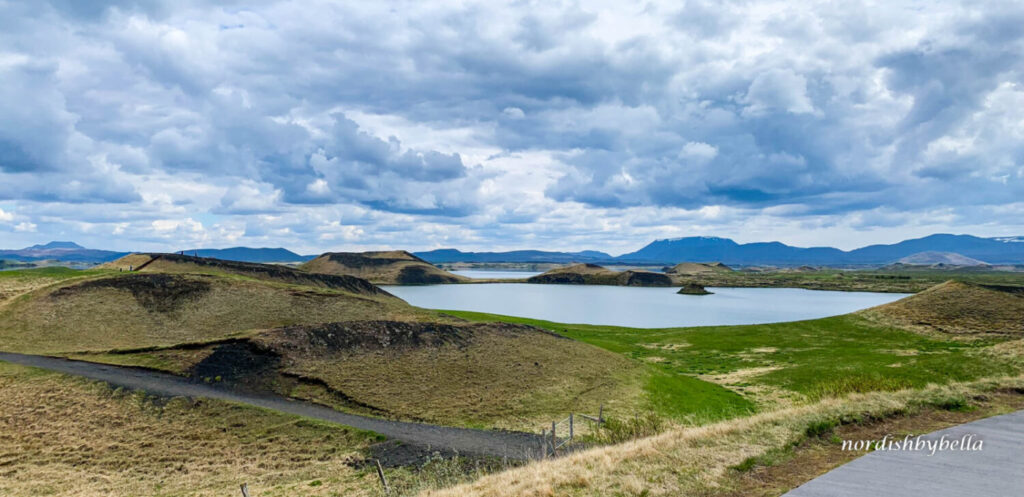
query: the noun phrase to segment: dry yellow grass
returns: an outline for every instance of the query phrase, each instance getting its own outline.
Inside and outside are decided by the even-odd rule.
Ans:
[[[187,496],[215,496],[238,495],[238,484],[247,482],[254,496],[283,496],[372,495],[377,484],[374,476],[354,470],[347,464],[359,455],[357,451],[376,439],[371,435],[343,427],[206,399],[195,403],[179,397],[163,404],[141,396],[112,390],[101,384],[0,362],[0,494],[8,497],[128,495]]]
[[[22,294],[53,284],[56,280],[45,278],[6,278],[0,281],[0,307]]]
[[[945,399],[967,397],[1001,388],[1024,388],[1024,375],[911,390],[852,395],[843,399],[830,399],[814,404],[762,413],[749,417],[697,427],[677,427],[655,436],[612,446],[593,449],[552,460],[543,461],[482,478],[475,482],[443,490],[422,492],[422,497],[461,497],[478,496],[499,497],[612,495],[631,496],[660,496],[705,495],[719,488],[731,467],[741,464],[748,458],[762,456],[800,440],[809,427],[817,423],[872,417],[885,417],[941,402]]]
[[[0,271],[0,309],[20,295],[69,279],[90,277],[103,272],[97,271],[79,271],[58,267],[56,268],[45,268],[22,270]]]
[[[133,253],[115,260],[96,266],[99,269],[121,270],[126,271],[133,270],[149,262],[153,259],[153,254]]]
[[[994,287],[954,281],[949,281],[930,288],[913,296],[888,304],[861,311],[859,314],[872,320],[925,334],[959,335],[964,336],[1005,335],[1024,335],[1024,290],[1014,291],[1014,287]]]

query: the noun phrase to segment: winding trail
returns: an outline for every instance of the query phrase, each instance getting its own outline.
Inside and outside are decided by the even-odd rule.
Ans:
[[[911,451],[874,451],[830,471],[787,493],[782,497],[823,497],[906,496],[949,497],[973,496],[996,497],[1019,497],[1024,495],[1024,410],[984,419],[923,435],[921,440],[940,441],[944,439],[958,442],[968,435],[974,435],[973,441],[982,441],[981,451],[944,450],[931,454],[930,450]]]
[[[0,361],[4,361],[102,381],[112,385],[162,396],[202,397],[240,403],[281,412],[331,422],[378,433],[387,437],[423,447],[456,451],[461,454],[506,457],[519,460],[535,458],[540,454],[541,440],[540,435],[518,432],[479,430],[388,420],[340,412],[317,404],[273,395],[255,394],[230,390],[202,383],[195,383],[186,378],[150,370],[50,357],[0,352]]]

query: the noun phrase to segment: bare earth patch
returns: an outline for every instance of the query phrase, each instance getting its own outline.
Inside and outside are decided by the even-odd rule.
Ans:
[[[766,373],[782,369],[782,366],[767,366],[742,369],[723,374],[707,375],[700,375],[700,379],[721,385],[734,391],[750,399],[763,409],[775,409],[793,406],[806,401],[806,397],[796,392],[771,385],[755,383],[752,380]]]

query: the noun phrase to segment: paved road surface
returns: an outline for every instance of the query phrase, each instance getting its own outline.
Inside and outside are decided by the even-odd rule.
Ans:
[[[183,377],[137,368],[107,365],[49,357],[0,352],[0,360],[103,381],[113,385],[163,396],[203,397],[247,404],[273,410],[332,422],[378,433],[390,438],[425,447],[454,450],[462,454],[482,455],[523,459],[534,457],[540,450],[540,435],[525,433],[466,429],[388,420],[343,413],[323,406],[278,396],[243,393],[201,383],[195,383]]]
[[[787,493],[782,497],[853,497],[870,496],[983,497],[1024,497],[1024,410],[985,419],[928,434],[923,439],[938,441],[944,434],[947,440],[961,440],[963,436],[972,434],[982,442],[982,451],[938,451],[932,456],[929,451],[875,451],[837,468]]]

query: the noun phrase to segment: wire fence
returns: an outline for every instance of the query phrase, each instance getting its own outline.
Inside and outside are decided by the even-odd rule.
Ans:
[[[576,436],[576,421],[580,420],[591,423],[599,429],[604,422],[603,411],[603,405],[602,405],[597,416],[593,416],[580,413],[570,413],[568,417],[559,421],[553,421],[549,432],[546,428],[542,430],[541,439],[542,452],[543,457],[556,456],[559,450],[564,448],[573,442]]]

